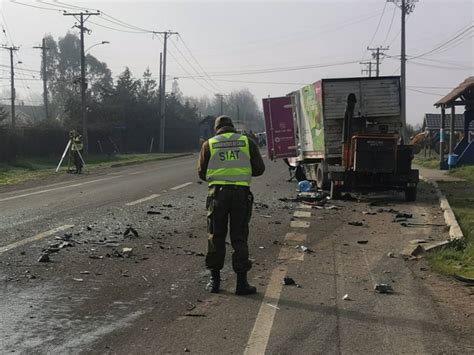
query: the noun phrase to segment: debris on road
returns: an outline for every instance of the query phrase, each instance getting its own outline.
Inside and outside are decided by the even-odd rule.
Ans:
[[[260,217],[267,218],[272,218],[272,216],[270,215],[260,215]]]
[[[299,245],[294,248],[299,249],[304,253],[311,253],[315,252],[311,249],[303,245]]]
[[[128,247],[124,247],[123,249],[122,247],[122,255],[125,257],[129,258],[131,255],[132,257],[133,249]]]
[[[173,208],[173,205],[171,204],[164,204],[163,202],[162,206],[166,208]]]
[[[389,258],[395,258],[396,257],[394,253],[392,252],[388,252],[387,255]]]
[[[87,275],[90,274],[90,271],[80,271],[80,275],[81,274]]]
[[[74,278],[71,280],[78,282],[82,282],[85,281],[81,278]]]
[[[264,203],[259,202],[255,202],[254,204],[254,208],[258,210],[259,209],[268,209],[269,207],[269,205]]]
[[[146,214],[151,215],[161,215],[161,212],[159,211],[150,210],[146,212],[148,213]]]
[[[26,270],[24,273],[24,277],[30,279],[36,279],[36,276],[32,274],[29,270]]]
[[[348,296],[350,295],[346,294],[342,297],[343,300],[348,301],[353,300]]]
[[[413,215],[412,214],[404,213],[397,213],[395,216],[396,219],[403,218],[407,219],[409,218],[413,218]]]
[[[377,215],[377,212],[371,211],[363,211],[362,214],[367,215]]]
[[[294,279],[290,277],[286,276],[285,278],[284,276],[283,283],[285,285],[292,285],[296,286],[297,285]]]
[[[368,242],[368,240],[358,240],[357,243],[360,244],[367,244]]]
[[[123,234],[124,237],[128,237],[132,235],[137,238],[139,237],[139,235],[136,229],[129,225]]]
[[[39,258],[38,257],[38,262],[49,262],[51,261],[48,253],[45,253],[41,254]]]
[[[391,285],[383,283],[381,283],[375,285],[374,290],[379,293],[386,294],[390,294],[394,293],[394,291]]]
[[[352,221],[353,222],[348,222],[348,225],[357,226],[363,226],[363,223],[362,222]]]

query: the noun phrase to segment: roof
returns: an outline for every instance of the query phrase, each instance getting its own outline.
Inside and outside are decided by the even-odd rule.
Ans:
[[[424,115],[423,129],[428,130],[439,130],[440,128],[441,114],[427,113]],[[464,128],[464,114],[455,114],[455,130],[462,131]],[[450,127],[451,114],[446,112],[446,118],[445,127],[448,128]],[[471,124],[470,129],[472,131],[474,131],[474,125]]]
[[[448,94],[434,104],[437,107],[444,105],[448,105],[452,103],[458,99],[462,97],[464,101],[468,97],[474,100],[474,76],[470,76],[462,82],[459,86],[454,89]]]

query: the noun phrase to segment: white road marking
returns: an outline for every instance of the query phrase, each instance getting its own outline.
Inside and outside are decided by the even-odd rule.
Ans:
[[[245,355],[258,355],[265,354],[266,349],[272,328],[275,315],[278,309],[278,303],[282,288],[282,281],[287,273],[287,267],[285,264],[274,269],[272,273],[261,305],[252,331],[244,352]]]
[[[183,188],[192,184],[192,182],[188,182],[183,184],[170,188],[170,190],[177,190]]]
[[[0,247],[0,254],[2,254],[10,250],[26,244],[31,242],[40,240],[52,235],[53,235],[58,232],[74,227],[74,225],[64,225],[59,227],[58,227],[31,237],[21,240],[3,247]]]
[[[119,175],[115,176],[92,180],[80,183],[65,186],[47,189],[28,193],[23,194],[0,199],[0,202],[12,200],[30,196],[41,194],[53,191],[75,187],[77,187],[101,181],[114,179],[122,176],[124,175]]]
[[[310,218],[311,216],[311,212],[305,211],[295,211],[293,216],[299,218]]]
[[[291,221],[290,226],[290,227],[295,228],[308,228],[310,227],[310,223],[309,221],[295,220],[296,221]]]
[[[133,172],[126,174],[129,175],[135,175],[140,174],[145,172],[147,171],[135,171],[137,172]]]
[[[302,243],[302,242],[306,241],[307,235],[307,234],[298,233],[294,232],[290,232],[285,235],[285,241]]]
[[[158,197],[161,196],[158,194],[153,194],[151,195],[137,200],[127,203],[126,202],[126,206],[131,206],[139,204],[143,202],[145,202]]]

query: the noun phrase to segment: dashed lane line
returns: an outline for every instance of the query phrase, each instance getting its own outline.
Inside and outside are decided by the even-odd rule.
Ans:
[[[295,211],[293,215],[294,217],[301,218],[310,218],[311,216],[311,212],[307,211]]]
[[[272,328],[276,312],[278,308],[278,304],[282,288],[282,281],[287,273],[287,267],[285,264],[274,269],[272,273],[261,305],[252,331],[244,352],[245,355],[258,355],[265,354],[266,349]]]
[[[40,240],[70,228],[74,227],[74,225],[64,225],[50,230],[22,240],[16,242],[3,247],[0,247],[0,255],[10,250],[26,244],[31,242]]]
[[[310,227],[310,223],[309,221],[297,220],[293,220],[295,221],[291,221],[290,226],[293,228],[308,228]]]
[[[255,323],[244,352],[245,355],[258,355],[265,354],[272,328],[279,301],[283,285],[282,281],[287,273],[288,265],[280,265],[273,270],[263,299]],[[285,245],[280,250],[278,259],[286,261],[304,261],[304,253],[298,251],[291,245]],[[285,240],[288,244],[305,242],[307,235],[302,233],[290,232],[285,235]]]
[[[114,179],[124,176],[122,175],[117,175],[115,176],[98,179],[88,181],[80,183],[69,185],[58,187],[42,190],[13,196],[1,199],[0,198],[0,202],[2,202],[21,198],[36,195],[45,193],[53,191],[61,190],[70,188],[77,187],[101,181]]]
[[[192,184],[192,182],[188,182],[183,184],[170,188],[170,190],[177,190],[183,188]]]
[[[137,200],[127,203],[126,202],[126,206],[132,206],[148,201],[156,198],[160,196],[159,194],[153,194],[151,195]]]

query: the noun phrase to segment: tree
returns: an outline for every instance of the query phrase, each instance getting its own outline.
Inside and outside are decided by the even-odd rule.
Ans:
[[[4,106],[0,106],[0,125],[2,125],[5,120],[10,116],[8,111]]]
[[[77,35],[69,32],[63,38],[60,38],[57,43],[51,35],[47,35],[45,41],[46,45],[49,49],[48,52],[46,69],[48,78],[48,88],[51,94],[51,107],[53,111],[53,116],[59,116],[67,128],[79,127],[80,117],[80,110],[78,110],[78,104],[80,108],[80,94],[81,74],[80,57],[80,40]],[[111,72],[108,68],[106,63],[100,61],[89,53],[86,57],[86,68],[87,96],[88,102],[91,106],[95,105],[94,101],[101,101],[106,93],[112,89],[113,83]]]

